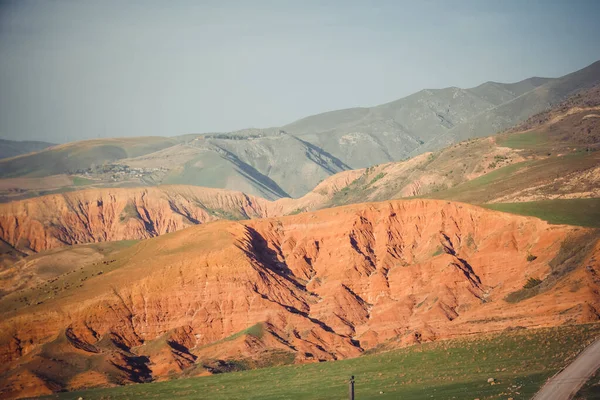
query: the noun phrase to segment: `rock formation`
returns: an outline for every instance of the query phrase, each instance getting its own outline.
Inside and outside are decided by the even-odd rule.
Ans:
[[[553,226],[537,219],[510,215],[459,203],[431,200],[412,200],[353,205],[290,216],[243,221],[215,221],[142,241],[111,256],[109,261],[73,266],[71,270],[43,284],[1,297],[0,372],[4,396],[35,395],[58,390],[165,379],[174,374],[198,375],[280,363],[321,361],[354,357],[377,346],[394,347],[427,341],[518,327],[538,327],[598,320],[600,307],[599,285],[600,245],[593,231],[569,226]],[[246,199],[248,214],[265,212],[253,201]],[[541,279],[539,286],[523,289],[530,277]]]

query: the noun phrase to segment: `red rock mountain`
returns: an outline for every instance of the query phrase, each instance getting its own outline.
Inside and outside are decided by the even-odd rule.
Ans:
[[[284,198],[274,202],[240,192],[192,186],[166,186],[139,188],[117,188],[93,189],[52,195],[0,204],[0,239],[17,251],[27,254],[75,244],[150,238],[201,223],[222,219],[239,220],[283,215],[299,209],[310,209],[321,206],[333,193],[349,183],[359,172],[349,171],[341,175],[332,177],[316,187],[314,191],[299,199]]]
[[[415,200],[353,205],[290,216],[237,222],[219,220],[139,242],[101,262],[85,265],[74,264],[70,270],[32,288],[9,294],[0,299],[0,369],[2,396],[35,395],[65,389],[165,379],[173,374],[197,375],[249,366],[355,357],[376,346],[392,347],[449,337],[521,327],[538,327],[598,320],[600,308],[600,248],[595,231],[567,226],[554,226],[537,219],[506,214],[459,203],[430,200]],[[262,213],[255,202],[246,200],[249,213]],[[530,277],[542,280],[536,287],[522,289]]]
[[[224,218],[229,219],[243,219],[268,216],[268,201],[239,192],[190,186],[168,186],[160,187],[125,189],[96,189],[53,195],[7,203],[0,205],[0,238],[12,246],[25,253],[37,252],[67,245],[131,239],[144,239],[175,231],[192,225]]]

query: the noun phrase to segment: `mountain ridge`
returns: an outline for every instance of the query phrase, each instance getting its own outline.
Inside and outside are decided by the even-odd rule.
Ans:
[[[145,144],[146,139],[135,138],[77,142],[26,156],[0,161],[0,178],[39,177],[67,173],[86,185],[123,186],[171,184],[187,184],[244,191],[249,194],[275,199],[289,196],[298,198],[306,194],[322,180],[336,172],[403,160],[427,151],[434,151],[467,138],[485,136],[505,129],[563,100],[572,93],[600,82],[600,61],[561,78],[545,78],[535,77],[508,84],[489,82],[467,89],[453,87],[422,90],[400,99],[372,107],[352,108],[308,116],[279,128],[249,129],[227,133],[193,134],[170,138],[154,138],[152,143]],[[65,146],[70,149],[69,158],[64,153]]]
[[[600,198],[600,118],[596,118],[600,107],[600,85],[570,98],[550,110],[532,117],[512,130],[486,138],[469,139],[434,153],[426,153],[405,161],[382,164],[364,169],[346,170],[327,177],[302,197],[271,200],[240,192],[187,185],[160,185],[152,187],[122,188],[99,188],[52,195],[0,204],[0,238],[10,247],[2,251],[8,261],[22,253],[28,254],[65,245],[112,240],[144,239],[217,219],[239,219],[273,217],[362,202],[387,200],[418,196],[482,204],[560,199]]]
[[[431,142],[425,145],[424,150],[436,150],[458,141],[473,137],[483,137],[501,131],[525,120],[529,117],[552,107],[579,91],[588,89],[600,83],[600,61],[597,61],[582,69],[558,78],[553,79],[533,89],[518,96],[514,99],[499,105],[493,109],[476,116],[473,120],[465,123],[443,136],[436,138]],[[492,130],[482,127],[487,124],[493,126]]]

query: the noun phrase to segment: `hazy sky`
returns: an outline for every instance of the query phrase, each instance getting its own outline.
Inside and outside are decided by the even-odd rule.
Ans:
[[[534,75],[555,77],[577,70],[600,59],[600,1],[554,0],[394,1],[177,1],[69,1],[18,0],[0,3],[0,138],[33,139],[62,142],[86,138],[147,135],[171,135],[283,125],[305,116],[334,109],[382,104],[422,89],[450,86],[471,87],[488,80],[514,82]]]

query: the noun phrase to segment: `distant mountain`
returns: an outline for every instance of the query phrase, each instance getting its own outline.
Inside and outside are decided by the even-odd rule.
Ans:
[[[170,169],[166,176],[159,179],[161,184],[184,184],[238,190],[270,199],[282,197],[299,197],[311,190],[322,180],[334,174],[351,168],[338,159],[320,148],[280,129],[253,129],[223,134],[200,135],[192,138],[188,136],[186,142],[156,153],[122,162],[132,167],[165,166]]]
[[[146,137],[89,140],[59,145],[38,152],[0,161],[0,178],[35,178],[63,174],[77,174],[89,179],[81,185],[108,186],[153,186],[159,184],[183,184],[236,190],[270,199],[301,196],[311,190],[321,181],[331,175],[351,168],[338,159],[320,148],[282,130],[275,129],[252,129],[222,134],[188,135],[176,138]],[[126,167],[128,172],[123,180],[123,171]],[[18,189],[18,182],[10,184]]]
[[[130,157],[135,157],[154,152],[178,143],[175,139],[159,137],[137,137],[133,138],[102,139],[79,141],[51,147],[34,153],[21,155],[10,159],[0,160],[0,178],[7,178],[27,176],[32,177],[39,177],[57,174],[72,173],[78,170],[85,169],[91,166]]]
[[[508,101],[482,113],[450,129],[446,134],[438,136],[424,145],[416,152],[411,153],[412,156],[424,151],[436,150],[468,138],[487,136],[511,127],[533,115],[548,109],[581,90],[590,88],[600,83],[600,61],[575,72],[556,79],[549,80],[530,91],[526,92],[512,100]]]
[[[453,87],[442,89],[424,90],[393,102],[370,108],[359,108],[335,111],[305,118],[283,127],[287,130],[335,155],[354,169],[392,161],[396,161],[424,152],[427,144],[445,135],[454,128],[470,121],[486,111],[493,109],[553,80],[546,78],[531,78],[514,84],[505,84],[489,82],[470,89],[464,89]]]
[[[49,147],[54,146],[54,144],[46,142],[38,141],[16,141],[0,139],[0,159],[13,157],[28,153],[39,151]]]
[[[78,180],[78,186],[132,186],[168,184],[183,184],[236,190],[270,199],[285,197],[301,197],[329,176],[347,170],[404,160],[429,151],[435,151],[465,139],[490,135],[506,129],[561,102],[574,93],[600,83],[600,61],[583,69],[559,78],[534,77],[515,83],[487,82],[474,88],[464,89],[455,87],[423,90],[401,99],[374,107],[338,110],[307,117],[279,128],[251,129],[228,133],[190,134],[172,138],[136,138],[91,140],[57,146],[34,153],[0,161],[0,178],[39,177],[61,174],[84,174],[89,181]],[[20,198],[29,196],[19,192]]]

